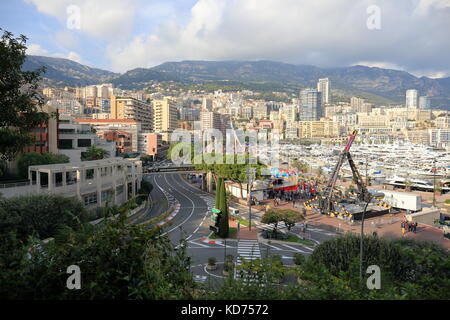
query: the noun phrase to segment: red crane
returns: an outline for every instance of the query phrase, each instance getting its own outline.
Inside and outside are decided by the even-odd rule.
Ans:
[[[359,172],[358,171],[350,153],[350,149],[355,139],[357,134],[357,130],[354,130],[349,136],[346,144],[344,148],[339,157],[339,159],[334,169],[330,179],[322,195],[319,199],[319,207],[322,213],[328,214],[336,210],[333,205],[333,190],[335,186],[338,176],[340,170],[346,158],[348,161],[353,174],[353,178],[357,185],[358,191],[357,199],[360,201],[365,202],[369,201],[370,195],[365,185]]]

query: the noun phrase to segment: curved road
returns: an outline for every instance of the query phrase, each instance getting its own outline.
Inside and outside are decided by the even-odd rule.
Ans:
[[[180,204],[180,209],[176,216],[171,221],[171,225],[165,228],[163,233],[168,235],[174,245],[178,245],[180,240],[183,238],[188,240],[197,233],[200,235],[207,235],[208,226],[205,223],[208,212],[208,207],[206,201],[204,200],[190,188],[182,177],[180,173],[158,173],[156,174],[151,174],[150,181],[154,186],[161,188],[174,197]],[[152,197],[155,202],[157,195],[154,195],[152,190]]]

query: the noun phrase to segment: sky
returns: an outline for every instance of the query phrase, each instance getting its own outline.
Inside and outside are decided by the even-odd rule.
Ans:
[[[0,28],[28,37],[28,54],[68,58],[86,65],[121,73],[137,67],[151,67],[167,61],[198,60],[270,60],[323,67],[341,67],[359,64],[407,71],[417,76],[440,77],[450,77],[450,0],[178,0],[0,0]]]

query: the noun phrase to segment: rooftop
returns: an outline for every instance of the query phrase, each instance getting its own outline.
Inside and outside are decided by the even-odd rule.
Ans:
[[[31,170],[54,170],[52,171],[76,170],[82,168],[94,168],[99,166],[103,166],[117,164],[123,164],[135,161],[131,159],[125,159],[121,157],[116,157],[114,158],[110,158],[106,159],[89,161],[85,161],[73,163],[52,164],[44,165],[37,165],[28,167]]]

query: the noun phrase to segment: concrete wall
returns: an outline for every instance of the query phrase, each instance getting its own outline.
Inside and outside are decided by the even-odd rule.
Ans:
[[[434,226],[434,221],[440,218],[440,210],[437,208],[426,208],[421,211],[407,215],[406,214],[406,219],[410,222],[415,222],[432,226]]]

